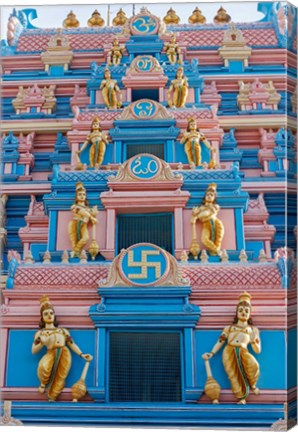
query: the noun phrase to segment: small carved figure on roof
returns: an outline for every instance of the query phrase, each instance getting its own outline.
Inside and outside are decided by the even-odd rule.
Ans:
[[[109,66],[110,65],[119,66],[123,55],[123,48],[119,45],[119,41],[117,37],[115,37],[113,41],[113,44],[108,54],[107,62]]]
[[[176,37],[174,33],[172,33],[171,36],[170,42],[166,43],[165,46],[165,51],[167,56],[170,63],[171,64],[182,63],[181,55],[181,51],[176,41]]]

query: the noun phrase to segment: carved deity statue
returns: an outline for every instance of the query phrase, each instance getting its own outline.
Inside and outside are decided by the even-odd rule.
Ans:
[[[118,66],[120,65],[122,57],[123,57],[123,48],[119,45],[119,41],[117,37],[115,37],[113,41],[113,44],[108,54],[107,62],[109,66],[111,65]]]
[[[104,78],[101,82],[100,87],[104,101],[108,109],[114,109],[121,108],[122,104],[122,94],[116,80],[112,79],[110,71],[107,67],[104,72]]]
[[[176,77],[171,82],[170,86],[168,90],[168,101],[169,107],[173,107],[180,108],[185,106],[186,101],[188,94],[188,83],[187,79],[184,74],[184,70],[182,66],[177,69]]]
[[[62,391],[65,385],[65,381],[69,373],[71,366],[71,354],[69,348],[87,362],[91,361],[93,357],[89,354],[83,354],[80,348],[76,345],[67,329],[58,326],[56,319],[55,312],[50,300],[47,296],[43,296],[40,300],[40,322],[39,324],[40,330],[35,333],[34,340],[32,347],[32,353],[36,354],[45,346],[47,351],[38,364],[37,374],[40,381],[40,385],[38,389],[39,393],[44,393],[47,387],[47,396],[50,401],[55,401]]]
[[[245,292],[240,295],[235,317],[232,325],[225,327],[218,340],[210,352],[205,353],[202,357],[205,361],[211,358],[226,344],[222,357],[224,368],[228,376],[231,386],[232,391],[239,401],[238,404],[245,404],[250,390],[258,396],[260,390],[256,387],[260,372],[259,365],[254,356],[249,353],[248,346],[250,344],[254,352],[258,354],[261,352],[261,344],[259,330],[253,324],[251,317],[251,295]]]
[[[75,203],[72,205],[71,210],[73,214],[73,220],[69,222],[68,228],[68,232],[69,236],[72,246],[72,257],[80,257],[82,250],[89,240],[88,225],[91,222],[93,229],[93,237],[92,242],[96,241],[95,240],[95,229],[97,221],[96,217],[98,212],[97,205],[90,209],[87,199],[86,194],[86,190],[84,186],[81,182],[76,183]]]
[[[197,127],[197,123],[195,119],[191,118],[188,122],[188,127],[186,132],[184,133],[180,143],[184,145],[185,152],[189,163],[191,168],[195,166],[202,166],[201,159],[201,147],[200,142],[203,142],[208,149],[210,150],[211,154],[211,161],[209,164],[209,168],[213,168],[215,164],[214,157],[215,153],[215,149],[213,149],[204,135],[199,131]]]
[[[76,152],[79,160],[80,165],[81,163],[79,156],[88,145],[90,145],[89,158],[90,163],[90,167],[93,168],[98,167],[102,165],[106,149],[106,144],[108,144],[108,139],[105,133],[102,132],[100,126],[100,120],[98,117],[94,117],[91,124],[91,132],[87,136],[80,150]]]
[[[216,184],[210,184],[207,189],[202,203],[201,205],[192,209],[191,223],[192,225],[192,236],[193,240],[197,241],[196,232],[196,223],[198,219],[202,224],[201,240],[204,245],[211,255],[219,255],[220,253],[222,240],[224,235],[224,225],[217,216],[220,209],[219,205],[216,202]]]
[[[181,51],[176,41],[176,37],[174,33],[172,33],[171,36],[170,42],[166,43],[165,46],[165,52],[168,58],[169,63],[171,64],[182,63],[181,55]]]

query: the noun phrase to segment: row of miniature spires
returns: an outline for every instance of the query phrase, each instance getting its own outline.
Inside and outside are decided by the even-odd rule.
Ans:
[[[98,10],[96,9],[88,20],[86,24],[90,27],[103,27],[105,24],[105,22]],[[189,24],[206,24],[206,18],[198,7],[196,7],[188,19]],[[214,24],[223,24],[231,22],[231,17],[223,7],[220,7],[217,13],[213,19]],[[63,25],[64,28],[76,28],[80,26],[80,23],[77,18],[74,12],[71,10],[65,19],[64,18]],[[172,7],[171,7],[163,18],[163,22],[168,25],[173,24],[180,24],[180,18]],[[122,8],[118,12],[112,22],[113,26],[121,26],[125,25],[128,19],[125,13]]]
[[[208,263],[209,259],[208,253],[205,249],[201,249],[200,260],[203,263]],[[34,264],[34,259],[30,250],[29,250],[24,260],[24,264]],[[248,258],[245,249],[241,249],[239,256],[239,262],[247,262]],[[48,251],[46,251],[43,256],[43,264],[51,264],[51,253]],[[223,250],[220,255],[220,260],[224,263],[229,262],[229,256],[226,250]],[[261,249],[259,253],[258,260],[260,262],[267,262],[267,257],[264,249]],[[88,257],[86,250],[82,250],[80,257],[80,264],[86,264]],[[182,264],[188,262],[188,254],[185,250],[181,252],[180,260]],[[65,250],[62,255],[62,263],[66,264],[69,263],[69,254],[67,250]]]

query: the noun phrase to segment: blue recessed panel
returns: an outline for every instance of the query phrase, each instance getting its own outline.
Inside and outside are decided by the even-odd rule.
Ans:
[[[285,333],[282,331],[265,330],[260,332],[262,348],[261,354],[255,354],[249,347],[249,351],[254,355],[260,366],[260,375],[257,386],[261,389],[270,389],[274,390],[286,388],[286,346]],[[199,388],[204,387],[206,380],[206,374],[204,361],[201,355],[206,352],[210,352],[220,336],[221,331],[213,330],[197,330],[195,334],[196,366],[197,384]],[[222,362],[222,349],[210,360],[210,364],[213,376],[218,382],[223,389],[230,388],[230,384],[227,378]]]
[[[37,376],[37,369],[39,361],[46,352],[45,347],[37,354],[33,355],[31,351],[35,330],[10,330],[9,334],[8,355],[6,378],[6,387],[38,387],[39,383]],[[95,348],[95,330],[71,330],[71,335],[76,343],[84,353],[88,353],[94,356]],[[71,387],[80,377],[85,361],[72,352],[72,366],[66,382],[66,387]],[[95,382],[95,378],[94,361],[92,361],[89,368],[86,381],[87,386],[92,386]]]

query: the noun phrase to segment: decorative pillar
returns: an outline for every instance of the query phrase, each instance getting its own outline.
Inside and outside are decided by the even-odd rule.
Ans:
[[[174,211],[174,223],[175,243],[174,247],[175,253],[175,257],[179,260],[181,252],[184,250],[183,235],[183,209],[181,208],[175,208]]]

